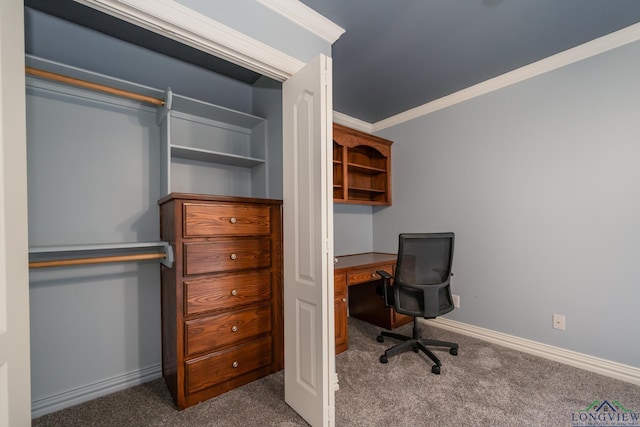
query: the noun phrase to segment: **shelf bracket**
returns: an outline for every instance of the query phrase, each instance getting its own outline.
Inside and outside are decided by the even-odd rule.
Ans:
[[[167,242],[161,242],[164,244],[165,256],[160,262],[168,268],[172,268],[173,267],[174,259],[174,254],[173,247]]]
[[[164,100],[164,104],[158,107],[156,121],[159,126],[165,119],[172,107],[173,96],[172,95],[172,91],[169,86],[165,91]]]

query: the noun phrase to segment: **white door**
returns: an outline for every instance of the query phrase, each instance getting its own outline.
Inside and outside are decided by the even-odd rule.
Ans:
[[[284,254],[284,307],[285,353],[285,401],[313,426],[334,426],[334,389],[335,355],[333,289],[333,212],[332,135],[331,58],[319,55],[283,84]]]
[[[24,24],[23,13],[24,5],[22,0],[1,0],[0,5],[0,426],[31,426],[30,391],[29,317],[27,210],[26,148],[25,81],[24,66]]]

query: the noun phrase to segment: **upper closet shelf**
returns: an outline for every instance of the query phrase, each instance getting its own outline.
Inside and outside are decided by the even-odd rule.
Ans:
[[[203,101],[173,93],[169,87],[165,92],[164,98],[165,102],[164,107],[159,107],[159,124],[169,110],[184,113],[192,116],[204,118],[246,129],[251,129],[265,121],[265,119],[245,113],[209,103]]]
[[[269,185],[267,120],[257,116],[173,93],[170,88],[164,91],[34,57],[26,56],[28,90],[47,91],[99,103],[114,104],[131,110],[155,111],[159,133],[160,169],[160,197],[175,192],[230,195],[267,198]],[[151,110],[149,103],[156,108]],[[151,135],[155,129],[149,129]]]
[[[267,187],[267,123],[265,119],[245,113],[176,94],[170,88],[165,91],[163,106],[157,108],[157,122],[160,127],[161,147],[161,195],[177,192],[232,195],[238,186],[245,188],[248,194],[239,194],[244,196],[265,197]],[[176,160],[184,160],[197,163],[181,162]],[[232,172],[229,167],[235,168]]]
[[[265,163],[265,159],[260,159],[218,152],[202,149],[175,145],[171,145],[171,153],[172,157],[213,163],[223,163],[232,166],[246,167],[249,168]]]
[[[157,106],[163,104],[163,91],[157,89],[94,72],[55,62],[27,54],[25,58],[25,70],[27,75],[33,78],[51,81],[68,86],[119,97],[129,98],[136,101]]]

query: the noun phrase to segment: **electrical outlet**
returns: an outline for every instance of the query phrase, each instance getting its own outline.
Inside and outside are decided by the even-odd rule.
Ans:
[[[565,316],[560,314],[553,314],[553,328],[556,329],[564,331],[565,329]]]
[[[454,302],[454,307],[459,308],[460,308],[460,296],[458,295],[452,294],[453,304]]]

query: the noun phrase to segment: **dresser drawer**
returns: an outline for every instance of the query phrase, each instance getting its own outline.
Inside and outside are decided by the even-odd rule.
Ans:
[[[185,315],[191,315],[209,311],[235,307],[269,300],[271,296],[271,275],[269,270],[261,270],[243,273],[221,274],[211,278],[188,280],[184,282]]]
[[[393,275],[393,264],[374,267],[353,271],[348,272],[347,277],[348,285],[353,285],[376,280],[380,280],[382,278],[375,272],[379,270],[383,270]]]
[[[215,316],[185,321],[185,338],[186,348],[185,352],[187,357],[205,351],[233,344],[254,336],[271,332],[271,309],[269,304],[237,311],[227,312]]]
[[[257,268],[269,267],[271,263],[271,241],[270,238],[249,238],[217,239],[206,242],[184,243],[184,257],[185,261],[184,270],[186,275],[209,273]]]
[[[184,211],[184,237],[201,237],[221,235],[265,235],[270,233],[270,208],[266,206],[217,203],[213,204],[201,204],[185,203],[183,207]]]
[[[268,365],[272,363],[272,337],[265,337],[246,344],[189,361],[185,362],[186,372],[186,393],[193,393],[238,376]]]

